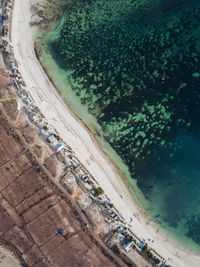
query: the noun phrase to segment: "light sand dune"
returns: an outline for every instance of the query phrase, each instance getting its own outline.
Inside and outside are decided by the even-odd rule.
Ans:
[[[82,164],[89,170],[109,197],[114,205],[120,212],[129,224],[132,217],[131,227],[138,237],[145,239],[148,244],[147,238],[155,241],[148,245],[154,249],[168,261],[166,262],[172,266],[188,267],[198,266],[200,261],[200,256],[195,255],[188,251],[179,248],[174,244],[163,234],[156,230],[156,226],[145,217],[123,183],[119,175],[97,146],[89,132],[72,113],[63,101],[49,80],[37,59],[34,53],[33,33],[34,32],[29,23],[31,19],[30,4],[30,0],[15,0],[12,24],[12,42],[14,49],[14,54],[19,66],[19,70],[35,103],[39,108],[46,118],[49,124],[54,126],[61,137],[68,144],[69,144]]]

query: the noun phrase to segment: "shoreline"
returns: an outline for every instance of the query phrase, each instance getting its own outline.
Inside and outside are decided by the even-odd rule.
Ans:
[[[111,199],[111,201],[124,217],[126,221],[129,221],[133,213],[137,213],[140,219],[134,219],[131,224],[133,231],[137,233],[139,237],[146,239],[150,237],[156,241],[150,246],[161,254],[165,258],[171,258],[168,263],[174,266],[192,266],[199,263],[199,257],[191,255],[192,259],[188,261],[188,257],[187,252],[180,249],[173,245],[171,241],[165,242],[165,238],[160,233],[156,233],[155,225],[148,221],[140,211],[136,202],[130,194],[119,176],[112,165],[111,167],[107,159],[105,160],[100,149],[96,146],[94,138],[88,130],[84,128],[68,108],[61,97],[46,76],[34,53],[34,46],[31,26],[29,24],[30,18],[29,5],[28,1],[20,0],[16,0],[14,8],[14,14],[12,22],[12,30],[13,44],[15,57],[19,65],[19,69],[25,81],[28,90],[34,101],[45,116],[48,122],[56,128],[59,134],[72,148],[81,162],[97,180],[106,193]],[[26,29],[27,35],[27,39],[23,40],[24,29]],[[21,12],[24,12],[24,20],[19,19]],[[123,196],[123,201],[120,197],[121,193]],[[72,121],[74,123],[73,128],[71,125]]]
[[[200,247],[195,243],[188,238],[183,236],[175,230],[169,227],[165,227],[165,225],[159,223],[154,221],[152,216],[147,212],[148,208],[148,203],[143,194],[135,183],[133,186],[128,178],[132,179],[133,183],[137,180],[131,178],[130,175],[124,172],[123,171],[112,158],[112,152],[116,153],[112,148],[108,142],[108,146],[114,151],[108,151],[110,150],[105,148],[103,142],[105,143],[102,136],[97,134],[95,126],[93,128],[88,126],[90,124],[88,119],[88,125],[86,120],[84,123],[84,119],[79,116],[79,113],[76,113],[67,101],[62,96],[62,94],[54,83],[56,78],[52,77],[50,73],[48,73],[48,67],[44,66],[44,65],[37,54],[36,56],[45,73],[51,82],[58,94],[62,101],[66,104],[67,108],[71,114],[81,125],[81,126],[85,128],[90,136],[96,147],[111,165],[110,165],[113,170],[119,177],[126,188],[127,191],[132,199],[133,203],[136,207],[139,214],[143,217],[146,224],[147,225],[151,223],[154,231],[159,232],[162,236],[163,240],[171,242],[176,248],[180,248],[182,250],[186,253],[190,252],[195,255],[200,256]],[[50,65],[52,60],[55,67],[59,68],[51,55],[51,60],[47,61]],[[193,243],[191,244],[184,246],[188,241]],[[181,241],[183,241],[184,245],[181,245]],[[44,55],[46,53],[43,51]],[[116,154],[117,158],[119,156]],[[141,204],[143,202],[144,206]]]
[[[78,116],[73,110],[73,109],[62,96],[58,88],[55,84],[53,79],[49,74],[41,60],[37,52],[37,48],[34,48],[35,53],[39,63],[40,63],[45,74],[48,78],[52,84],[59,95],[59,96],[67,107],[70,113],[87,131],[95,145],[102,155],[110,163],[112,168],[114,172],[116,171],[119,176],[124,184],[126,188],[126,189],[137,204],[141,214],[147,213],[143,207],[140,202],[138,196],[138,199],[133,196],[133,194],[137,194],[136,193],[141,195],[140,199],[143,198],[143,194],[141,192],[138,193],[136,192],[127,177],[127,179],[126,180],[127,173],[126,175],[126,170],[122,170],[117,164],[111,157],[119,157],[119,159],[124,166],[124,168],[127,168],[121,159],[112,148],[108,142],[109,149],[110,147],[112,151],[109,151],[103,146],[107,144],[103,139],[104,138],[95,131],[97,131],[95,127],[96,126],[90,128],[84,120],[84,119]],[[127,187],[131,186],[132,190]],[[141,189],[137,188],[135,188],[139,191]],[[150,217],[147,221],[151,221]],[[132,179],[134,182],[137,180]],[[117,155],[111,155],[113,154],[111,153],[115,154]],[[131,178],[129,174],[129,176],[130,180]]]

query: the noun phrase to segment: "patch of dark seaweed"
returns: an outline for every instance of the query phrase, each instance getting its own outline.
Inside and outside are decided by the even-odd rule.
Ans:
[[[51,44],[54,55],[64,69],[73,71],[69,78],[69,82],[83,104],[87,104],[91,113],[99,105],[101,112],[95,114],[104,131],[104,137],[117,152],[128,166],[132,177],[137,178],[139,186],[149,201],[160,183],[160,192],[166,192],[167,196],[163,200],[163,212],[162,219],[175,228],[183,217],[181,208],[182,202],[178,201],[173,205],[177,192],[173,181],[164,182],[173,171],[171,167],[173,162],[178,160],[177,155],[182,152],[182,145],[180,140],[175,138],[176,134],[191,133],[196,136],[200,136],[199,116],[200,102],[199,64],[200,60],[199,48],[200,38],[196,33],[200,26],[200,5],[192,1],[183,6],[183,8],[174,10],[166,13],[164,18],[165,24],[160,19],[156,25],[155,18],[148,21],[148,33],[145,29],[146,21],[141,25],[133,24],[134,20],[129,18],[130,14],[117,17],[116,13],[121,11],[114,9],[110,19],[106,17],[105,22],[110,21],[111,23],[102,23],[102,17],[97,19],[88,2],[84,5],[77,1],[61,32],[60,38]],[[185,194],[185,184],[183,179],[183,191],[180,190],[180,194]],[[181,195],[176,198],[181,200]],[[101,5],[101,9],[107,8]]]

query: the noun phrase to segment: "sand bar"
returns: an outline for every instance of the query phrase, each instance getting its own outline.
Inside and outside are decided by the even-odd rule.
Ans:
[[[171,266],[198,266],[200,261],[200,257],[182,249],[173,244],[167,237],[160,233],[152,222],[148,222],[145,216],[141,212],[116,171],[114,169],[94,142],[88,130],[83,127],[78,119],[73,115],[49,80],[37,59],[34,52],[34,42],[33,37],[34,31],[30,25],[31,17],[30,6],[31,0],[15,0],[15,4],[13,13],[12,28],[12,43],[14,50],[15,59],[17,60],[19,69],[29,92],[34,102],[39,108],[46,118],[49,124],[54,126],[62,139],[71,146],[80,161],[96,179],[109,197],[114,205],[120,212],[128,223],[130,223],[132,231],[139,237],[145,239],[146,243],[164,257]],[[146,239],[154,240],[153,243]]]

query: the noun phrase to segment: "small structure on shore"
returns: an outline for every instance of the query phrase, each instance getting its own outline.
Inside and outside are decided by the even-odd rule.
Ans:
[[[54,146],[56,150],[56,152],[58,152],[62,150],[63,148],[63,144],[57,143],[59,144],[57,144]]]
[[[132,240],[129,241],[123,245],[124,250],[127,252],[129,252],[132,244]]]

